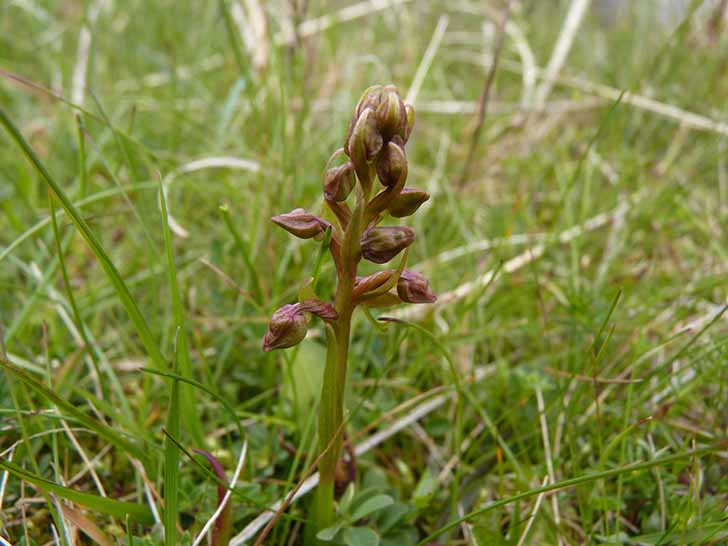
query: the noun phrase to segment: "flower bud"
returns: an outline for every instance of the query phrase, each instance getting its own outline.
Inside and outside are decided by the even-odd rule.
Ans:
[[[382,85],[373,85],[366,89],[362,94],[358,102],[354,112],[354,115],[357,119],[365,109],[368,108],[376,109],[380,103],[382,91],[385,89]]]
[[[402,301],[409,303],[432,303],[436,301],[437,297],[431,290],[428,280],[424,276],[417,272],[409,270],[404,270],[400,276],[397,283],[397,292]]]
[[[324,178],[324,195],[327,201],[332,201],[341,202],[346,200],[356,183],[356,177],[353,163],[350,161],[342,165],[328,169],[325,173]]]
[[[330,227],[330,223],[314,215],[307,212],[301,208],[297,208],[290,212],[272,217],[273,222],[292,234],[300,238],[306,239],[315,237],[325,232]]]
[[[380,271],[365,277],[357,277],[354,288],[354,296],[358,297],[373,291],[382,286],[388,281],[390,280],[395,271],[393,270],[386,270],[384,271]]]
[[[377,126],[376,118],[372,108],[365,108],[358,117],[351,131],[346,144],[345,149],[348,155],[354,160],[355,164],[360,157],[365,161],[369,161],[381,150],[383,143],[382,135]]]
[[[399,134],[404,138],[406,134],[407,122],[407,113],[405,105],[400,96],[396,87],[392,85],[388,85],[382,89],[380,101],[376,109],[376,116],[379,128],[384,138],[389,140],[394,134]]]
[[[324,320],[332,321],[337,319],[338,315],[335,309],[331,304],[315,299],[310,299],[299,303],[298,306],[301,311],[313,314]]]
[[[401,176],[407,176],[407,161],[404,148],[393,142],[389,142],[378,159],[376,165],[376,169],[377,175],[384,186],[389,187],[396,185]]]
[[[362,114],[368,109],[376,111],[380,103],[383,86],[379,85],[375,85],[366,89],[361,96],[354,110],[348,129],[345,141],[344,148],[346,154],[352,157],[352,151],[350,147],[352,143],[351,138],[355,127]]]
[[[307,325],[305,316],[299,304],[287,304],[278,309],[272,316],[268,326],[268,329],[263,339],[262,347],[264,352],[269,352],[274,349],[288,348],[298,344],[305,338],[307,330]]]
[[[412,215],[425,202],[431,197],[426,191],[415,188],[404,188],[389,206],[389,213],[394,217],[400,218]]]
[[[405,142],[408,141],[413,130],[415,121],[415,111],[413,106],[409,104],[405,105],[407,117],[407,126],[405,136],[404,138]]]
[[[389,226],[385,227],[373,227],[366,230],[361,240],[361,251],[364,258],[372,262],[380,264],[386,263],[392,259],[415,240],[415,233],[412,228],[405,226]]]
[[[318,316],[324,320],[334,321],[338,318],[337,312],[331,304],[315,299],[311,299],[298,303],[285,305],[278,309],[272,316],[265,334],[262,347],[265,352],[281,348],[287,348],[298,344],[305,338],[307,330],[306,313],[310,313]]]

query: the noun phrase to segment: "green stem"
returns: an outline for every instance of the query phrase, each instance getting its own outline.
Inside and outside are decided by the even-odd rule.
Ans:
[[[333,428],[336,414],[335,401],[335,378],[338,361],[336,335],[331,328],[328,332],[328,343],[327,360],[323,378],[323,382],[319,414],[319,435],[318,439],[319,451],[327,450],[329,441],[333,438],[334,434]],[[327,453],[319,462],[320,479],[318,488],[316,493],[313,518],[315,533],[333,524],[334,515],[333,508],[334,497],[335,461],[332,472],[330,468],[331,453],[336,447],[332,445]]]
[[[324,373],[319,415],[319,451],[322,455],[319,464],[319,474],[320,478],[315,503],[314,523],[317,532],[332,525],[335,521],[334,500],[335,474],[341,451],[343,434],[343,419],[344,401],[352,316],[355,307],[354,300],[354,289],[358,264],[361,258],[360,242],[365,226],[365,213],[369,199],[370,190],[364,188],[371,188],[373,167],[369,167],[368,180],[360,180],[356,196],[356,205],[342,238],[337,263],[338,282],[336,291],[335,304],[337,319],[327,327],[327,336],[328,342],[326,367]]]
[[[342,446],[343,428],[343,409],[348,357],[351,308],[345,316],[340,315],[334,336],[330,336],[329,349],[322,393],[321,408],[319,415],[319,451],[324,453],[319,464],[320,478],[317,508],[316,526],[320,530],[332,524],[334,520],[334,509],[333,505],[335,474]]]
[[[314,520],[317,532],[332,525],[335,519],[334,506],[334,490],[336,469],[342,447],[343,429],[343,411],[351,325],[353,309],[353,291],[355,276],[355,270],[346,272],[340,276],[336,298],[337,320],[328,330],[328,342],[327,361],[324,374],[319,417],[319,450],[323,455],[319,463],[320,480],[316,497]]]

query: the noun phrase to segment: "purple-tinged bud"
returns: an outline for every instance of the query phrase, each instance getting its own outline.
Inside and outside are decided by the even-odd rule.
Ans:
[[[324,179],[324,195],[327,201],[341,202],[346,200],[356,183],[356,177],[353,163],[350,161],[342,165],[330,168],[325,172]]]
[[[374,111],[370,108],[366,108],[359,117],[345,146],[345,151],[351,158],[358,178],[366,196],[370,192],[373,179],[370,163],[371,158],[378,154],[381,149],[383,141],[381,134],[376,126],[376,121],[374,117]]]
[[[388,85],[382,90],[379,104],[376,109],[376,115],[379,128],[384,138],[388,139],[396,134],[400,134],[403,139],[406,134],[407,122],[407,114],[405,105],[400,96],[396,87],[392,85]]]
[[[395,270],[386,270],[384,271],[380,271],[365,277],[357,277],[354,288],[354,296],[359,297],[373,291],[382,286],[391,279],[392,276],[395,272]]]
[[[278,309],[272,316],[265,334],[262,347],[265,352],[281,348],[287,348],[298,344],[305,338],[307,330],[306,313],[311,313],[325,320],[332,321],[338,318],[337,312],[331,304],[315,299],[311,299],[298,303],[285,305]]]
[[[376,110],[380,102],[382,92],[385,88],[381,85],[373,85],[366,89],[362,94],[356,106],[354,115],[358,118],[366,108],[371,108]]]
[[[432,303],[436,301],[437,297],[431,290],[428,280],[424,276],[417,272],[409,270],[404,270],[400,276],[397,283],[397,292],[402,301],[409,303]]]
[[[394,217],[400,218],[409,216],[415,213],[420,206],[430,198],[430,195],[425,191],[415,188],[404,188],[394,200],[389,207],[389,213]]]
[[[398,146],[403,150],[405,150],[405,145],[406,143],[404,138],[402,138],[399,134],[395,134],[391,139],[390,141]]]
[[[361,240],[361,251],[364,258],[372,262],[380,264],[388,262],[412,243],[415,239],[415,233],[412,228],[405,226],[387,226],[385,227],[374,227],[370,228],[365,231]]]
[[[376,172],[381,182],[384,186],[389,187],[396,185],[402,176],[407,177],[407,159],[403,148],[394,142],[390,141],[384,149],[378,159],[376,165]]]
[[[287,304],[278,309],[272,316],[268,326],[268,329],[263,339],[262,347],[264,352],[269,352],[274,349],[288,348],[297,345],[305,338],[307,330],[307,325],[305,316],[303,312],[300,308],[300,304]]]
[[[415,111],[413,106],[409,104],[405,104],[407,119],[407,125],[404,140],[408,141],[410,137],[414,127],[415,121]]]
[[[338,315],[334,307],[330,304],[320,300],[312,299],[310,300],[306,300],[298,304],[299,308],[301,311],[313,314],[324,320],[333,321],[337,319]]]
[[[381,150],[383,143],[382,135],[378,128],[374,110],[371,108],[365,108],[358,117],[347,140],[347,144],[345,148],[348,155],[354,160],[355,164],[359,158],[369,161],[373,157]]]
[[[322,234],[330,227],[330,223],[314,215],[307,212],[301,208],[297,208],[290,212],[272,217],[272,221],[276,224],[292,234],[300,238],[307,239],[315,237]]]

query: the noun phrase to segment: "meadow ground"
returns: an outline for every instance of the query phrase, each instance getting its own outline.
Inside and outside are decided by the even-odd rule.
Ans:
[[[316,404],[325,351],[319,322],[299,348],[264,354],[259,346],[272,310],[294,300],[319,256],[317,243],[293,240],[270,223],[270,216],[299,206],[321,212],[321,176],[328,156],[341,145],[358,94],[373,83],[394,83],[415,107],[418,119],[408,147],[411,185],[426,189],[433,197],[409,222],[418,231],[409,264],[428,276],[440,298],[437,304],[375,312],[406,320],[383,327],[356,315],[347,398],[347,435],[355,455],[356,480],[341,497],[341,529],[335,541],[350,545],[474,544],[724,544],[727,539],[728,317],[728,164],[728,28],[693,2],[682,18],[666,23],[645,0],[609,24],[583,1],[514,0],[505,26],[506,2],[434,1],[329,2],[89,2],[13,0],[0,3],[0,329],[0,536],[15,544],[191,544],[217,507],[216,481],[192,448],[211,450],[230,477],[239,470],[231,502],[234,544],[252,543],[270,504],[285,497],[306,475],[315,455]],[[308,494],[279,517],[264,543],[279,546],[303,544]],[[325,260],[318,291],[329,295],[333,284],[332,264]],[[160,206],[160,179],[166,189],[169,223]]]

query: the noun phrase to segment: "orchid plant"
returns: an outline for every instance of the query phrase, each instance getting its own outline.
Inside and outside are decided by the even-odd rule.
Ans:
[[[408,171],[405,148],[414,127],[414,108],[403,101],[394,85],[377,85],[366,89],[356,105],[343,147],[335,151],[327,164],[323,178],[323,195],[333,223],[299,208],[274,217],[273,222],[299,238],[326,240],[335,265],[337,281],[333,303],[314,298],[283,306],[273,314],[263,341],[263,351],[293,347],[305,338],[310,317],[314,314],[324,320],[327,337],[327,359],[323,379],[318,422],[318,435],[320,480],[315,503],[314,525],[320,530],[330,526],[334,519],[334,490],[336,470],[342,447],[345,388],[353,311],[359,306],[382,307],[404,303],[433,303],[436,299],[427,280],[419,273],[405,269],[408,248],[415,239],[415,231],[407,226],[380,226],[385,217],[403,218],[413,214],[430,196],[423,190],[405,187]],[[356,274],[362,259],[378,264],[385,264],[402,254],[398,268],[380,271],[363,277]]]

